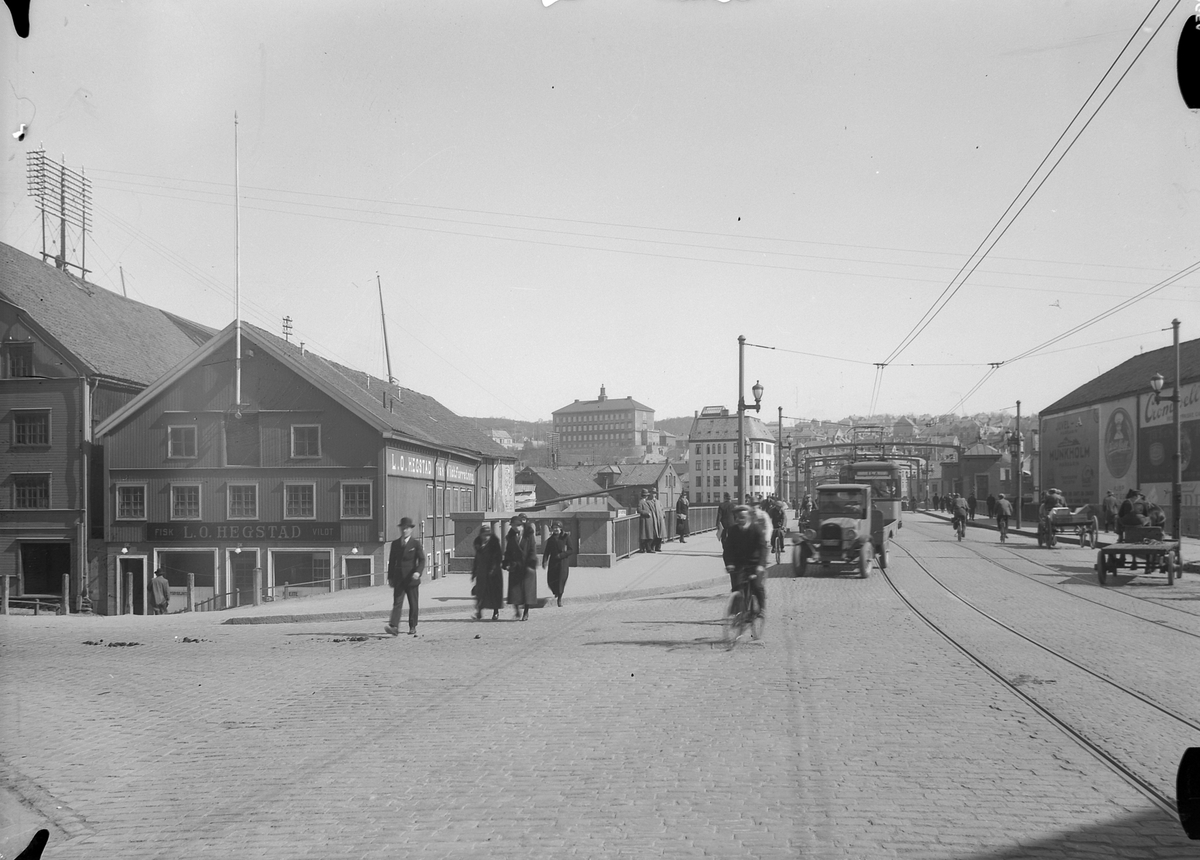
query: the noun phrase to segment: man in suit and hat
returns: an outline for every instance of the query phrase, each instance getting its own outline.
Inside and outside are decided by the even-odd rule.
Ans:
[[[653,552],[653,543],[655,527],[655,511],[649,499],[649,492],[645,489],[641,489],[637,509],[639,516],[639,542],[641,552],[646,553]]]
[[[409,635],[415,636],[418,619],[418,594],[420,581],[426,564],[426,556],[420,541],[413,537],[414,524],[411,518],[403,517],[399,524],[401,532],[400,538],[392,542],[387,569],[387,581],[393,588],[394,598],[392,611],[385,631],[394,636],[399,635],[399,622],[404,602],[407,597],[409,605]]]

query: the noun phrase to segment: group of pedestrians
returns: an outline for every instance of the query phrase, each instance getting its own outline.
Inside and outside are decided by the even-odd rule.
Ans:
[[[522,513],[511,517],[503,548],[490,523],[483,524],[473,542],[475,552],[472,570],[472,594],[475,600],[474,620],[481,621],[484,612],[490,610],[492,620],[499,620],[499,614],[505,603],[512,606],[516,620],[528,621],[530,607],[537,604],[537,573],[539,565],[545,568],[549,587],[557,602],[561,606],[575,550],[561,521],[554,521],[539,560],[533,524]],[[421,541],[413,536],[413,521],[405,516],[400,523],[401,535],[391,546],[387,570],[387,582],[393,589],[393,606],[385,631],[394,636],[398,635],[404,603],[408,602],[408,634],[416,636],[419,611],[419,587],[427,561]],[[508,574],[507,594],[504,585],[504,571]]]

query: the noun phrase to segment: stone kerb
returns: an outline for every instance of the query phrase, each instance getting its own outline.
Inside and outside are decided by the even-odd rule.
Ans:
[[[571,512],[555,511],[522,512],[534,526],[538,542],[539,552],[549,534],[553,521],[561,521],[569,533],[578,552],[572,566],[609,568],[614,566],[617,560],[614,545],[614,523],[617,516],[615,511],[582,511]],[[452,573],[470,573],[474,557],[474,540],[482,524],[489,522],[503,543],[509,521],[517,512],[458,512],[451,515],[454,526],[454,550],[447,570]]]

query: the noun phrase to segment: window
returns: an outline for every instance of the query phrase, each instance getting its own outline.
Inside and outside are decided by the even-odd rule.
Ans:
[[[200,493],[200,484],[172,484],[171,489],[171,516],[173,520],[199,520],[201,516]]]
[[[193,425],[187,426],[168,426],[168,458],[174,458],[194,459],[197,455],[197,428]]]
[[[30,377],[34,376],[33,367],[33,343],[9,343],[7,347],[7,375],[11,378]]]
[[[224,424],[225,458],[225,466],[261,466],[259,423],[259,415],[255,413],[244,413],[239,416],[226,416]]]
[[[292,458],[316,458],[321,456],[320,447],[320,425],[292,425],[291,429],[292,453]]]
[[[372,485],[368,483],[343,483],[341,486],[342,492],[341,515],[343,519],[369,519],[372,514]]]
[[[285,519],[315,519],[315,484],[286,484],[284,488],[285,500]]]
[[[44,446],[50,444],[50,411],[24,412],[14,412],[13,423],[13,445],[18,446]]]
[[[227,519],[258,519],[257,500],[257,484],[229,484],[227,490]]]
[[[13,500],[13,507],[17,509],[48,509],[50,505],[50,474],[18,474],[13,476],[14,493]]]
[[[142,485],[117,485],[117,508],[116,519],[121,520],[146,520],[146,487]]]

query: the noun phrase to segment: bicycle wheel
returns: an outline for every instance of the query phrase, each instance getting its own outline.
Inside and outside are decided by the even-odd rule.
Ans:
[[[757,596],[751,593],[748,600],[748,608],[746,613],[749,617],[749,625],[752,639],[757,640],[761,639],[765,623],[765,619],[761,613],[761,608],[759,604]]]
[[[734,644],[744,631],[745,625],[745,617],[743,609],[743,595],[741,591],[732,594],[723,625],[725,639],[730,645]]]

